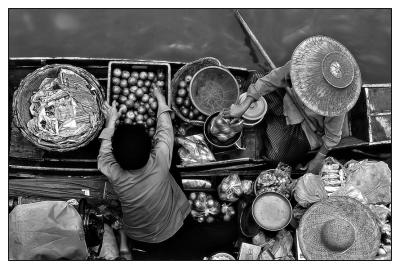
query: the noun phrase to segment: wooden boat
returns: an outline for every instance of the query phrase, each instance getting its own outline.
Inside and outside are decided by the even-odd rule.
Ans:
[[[89,58],[9,58],[9,65],[9,191],[9,196],[35,196],[35,192],[21,191],[18,187],[19,180],[31,180],[32,185],[47,179],[58,180],[58,187],[62,186],[66,189],[73,184],[78,190],[73,198],[73,193],[50,193],[45,197],[50,199],[77,198],[85,197],[89,198],[108,199],[116,198],[107,182],[106,178],[98,171],[96,159],[100,145],[96,138],[86,146],[75,151],[62,153],[45,151],[36,147],[24,138],[12,121],[12,102],[13,94],[24,77],[38,68],[50,64],[69,64],[84,68],[96,77],[105,90],[107,86],[108,62],[119,60],[125,61],[126,59]],[[369,84],[363,86],[361,97],[349,115],[346,121],[347,130],[341,142],[334,150],[334,154],[343,155],[348,159],[372,157],[384,159],[391,155],[391,84]],[[197,179],[207,179],[213,184],[210,190],[214,190],[222,177],[234,171],[244,178],[254,179],[261,170],[274,168],[277,163],[264,159],[261,154],[262,146],[261,140],[262,132],[261,127],[256,127],[249,129],[245,129],[241,143],[245,150],[215,150],[215,154],[217,161],[213,163],[187,166],[177,165],[177,171],[184,180]],[[248,80],[256,71],[245,68],[228,66],[228,68],[233,75]],[[186,63],[180,62],[169,62],[172,75]],[[201,132],[201,127],[192,127],[191,132]],[[294,176],[303,174],[303,171],[293,171]]]

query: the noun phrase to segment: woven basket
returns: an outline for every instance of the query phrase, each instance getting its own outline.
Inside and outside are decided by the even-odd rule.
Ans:
[[[171,105],[177,116],[183,121],[192,125],[199,126],[204,126],[204,121],[195,120],[191,120],[183,116],[179,110],[175,103],[175,97],[179,87],[179,82],[184,79],[188,75],[193,76],[196,72],[205,67],[212,66],[221,66],[221,62],[217,59],[212,57],[204,57],[206,58],[201,58],[197,60],[187,64],[180,68],[174,75],[171,81],[171,93],[172,91]]]
[[[42,67],[27,75],[21,82],[18,88],[14,93],[13,102],[13,116],[15,124],[19,129],[25,138],[38,147],[50,151],[64,152],[67,151],[75,150],[86,145],[97,136],[104,123],[104,116],[99,117],[99,120],[95,123],[95,127],[90,130],[89,134],[82,136],[82,139],[75,143],[71,142],[67,144],[60,145],[42,140],[30,132],[27,127],[27,123],[33,118],[30,113],[31,97],[37,89],[38,91],[40,85],[45,78],[53,78],[57,77],[60,68],[68,69],[76,73],[86,80],[94,89],[93,93],[96,97],[98,104],[100,113],[100,109],[105,96],[102,88],[96,78],[84,69],[69,65],[54,64]]]

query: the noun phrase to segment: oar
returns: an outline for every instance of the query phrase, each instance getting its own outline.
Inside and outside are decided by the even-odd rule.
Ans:
[[[243,27],[262,55],[271,67],[275,70],[276,66],[271,59],[264,49],[261,44],[253,33],[248,25],[240,14],[238,10],[234,10],[234,12],[237,18]],[[296,98],[292,93],[289,87],[285,87],[287,93],[292,100],[295,105],[302,115],[305,120],[306,123],[313,132],[317,132],[317,128],[315,126],[310,120],[303,110],[298,104],[295,100],[296,100]]]

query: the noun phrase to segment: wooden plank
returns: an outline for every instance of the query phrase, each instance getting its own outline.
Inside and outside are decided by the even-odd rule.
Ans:
[[[81,198],[115,199],[118,199],[111,186],[104,176],[92,177],[85,178],[75,177],[61,176],[50,176],[43,178],[32,177],[32,178],[9,179],[9,195],[13,196],[28,195],[38,195],[44,197],[49,197],[62,199]]]
[[[65,172],[96,172],[100,173],[98,169],[96,168],[75,168],[55,167],[47,167],[37,166],[33,166],[25,165],[27,166],[19,165],[9,165],[9,168],[12,169],[22,170],[35,171],[45,171],[52,172],[56,171]]]
[[[11,125],[11,132],[9,144],[9,157],[22,158],[26,158],[34,160],[42,160],[42,159],[44,155],[45,151],[39,148],[34,145],[24,137],[20,131],[15,125],[13,122]]]

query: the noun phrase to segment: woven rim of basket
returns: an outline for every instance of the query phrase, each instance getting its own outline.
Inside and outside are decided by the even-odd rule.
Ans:
[[[212,66],[222,66],[221,62],[217,59],[213,57],[204,57],[189,63],[180,68],[174,75],[171,81],[171,94],[172,92],[171,101],[171,105],[177,116],[183,121],[192,125],[199,126],[203,126],[206,121],[192,120],[188,119],[183,116],[179,110],[175,103],[175,96],[178,89],[179,82],[188,75],[192,76],[199,70],[205,67]]]
[[[85,146],[93,140],[97,136],[101,129],[104,123],[104,118],[105,117],[101,116],[96,128],[91,129],[92,134],[85,139],[82,143],[70,146],[65,145],[61,148],[55,146],[48,142],[45,144],[38,138],[29,132],[24,124],[19,112],[17,108],[20,97],[23,93],[23,90],[26,84],[33,79],[36,75],[49,69],[58,68],[64,68],[69,69],[75,72],[84,78],[91,85],[96,89],[97,98],[100,108],[105,96],[104,91],[100,84],[94,76],[87,71],[82,68],[70,65],[64,64],[53,64],[51,65],[47,65],[37,69],[22,79],[18,88],[14,93],[13,98],[13,116],[14,122],[16,126],[21,132],[26,139],[38,147],[49,151],[53,151],[62,152],[74,150]]]

